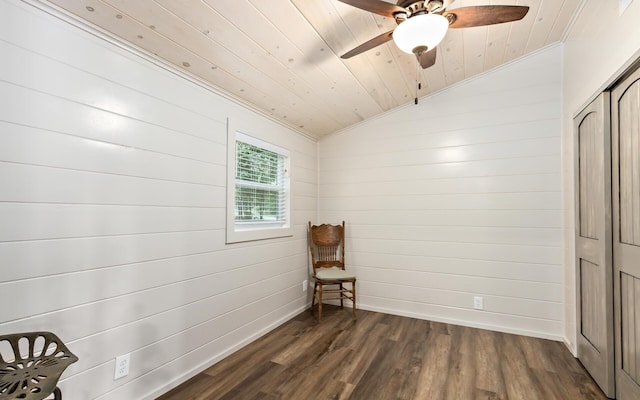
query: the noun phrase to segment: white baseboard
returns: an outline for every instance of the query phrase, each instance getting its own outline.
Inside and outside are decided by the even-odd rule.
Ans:
[[[497,325],[480,323],[466,320],[461,320],[450,318],[443,318],[439,316],[435,316],[426,314],[421,314],[395,309],[372,306],[358,302],[357,307],[359,309],[378,312],[388,314],[396,315],[425,320],[475,328],[526,336],[552,340],[567,343],[566,338],[560,335],[549,334],[544,332],[513,328]]]
[[[566,338],[564,338],[563,341],[565,345],[567,348],[575,358],[578,358],[577,352],[577,348],[574,347],[570,341]]]

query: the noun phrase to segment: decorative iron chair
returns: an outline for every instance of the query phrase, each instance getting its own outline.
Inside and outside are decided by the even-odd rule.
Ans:
[[[345,270],[345,224],[343,220],[342,225],[334,225],[324,224],[317,226],[308,223],[308,233],[313,275],[315,282],[311,308],[312,314],[316,298],[318,303],[318,321],[321,321],[323,300],[340,300],[341,308],[345,299],[352,301],[353,308],[353,319],[356,320],[356,279],[355,275]],[[324,286],[338,287],[325,291]],[[338,296],[324,297],[324,293]],[[343,285],[349,284],[350,288]]]
[[[53,394],[55,400],[62,400],[62,395],[57,385],[60,376],[68,366],[79,359],[70,352],[61,340],[51,332],[31,332],[5,335],[0,335],[0,400],[12,400],[16,399],[33,400],[42,400]]]

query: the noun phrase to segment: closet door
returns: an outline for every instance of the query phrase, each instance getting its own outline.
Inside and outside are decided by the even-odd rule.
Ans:
[[[613,160],[612,164],[613,180],[613,243],[614,291],[616,346],[616,375],[617,397],[621,400],[640,399],[640,70],[637,70],[615,87],[612,93],[612,140]]]
[[[576,218],[575,242],[576,248],[577,339],[578,357],[582,363],[607,396],[614,397],[615,391],[614,371],[613,292],[613,275],[611,263],[611,170],[609,93],[603,93],[588,106],[574,119],[575,145],[574,151]]]

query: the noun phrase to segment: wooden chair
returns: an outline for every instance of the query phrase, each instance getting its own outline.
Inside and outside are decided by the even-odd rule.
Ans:
[[[35,400],[42,400],[53,394],[55,400],[62,400],[62,395],[57,385],[60,376],[67,367],[79,359],[70,352],[61,340],[51,332],[31,332],[5,335],[0,335],[0,400],[12,400],[16,399]]]
[[[334,300],[339,299],[342,308],[344,299],[351,300],[353,308],[353,319],[356,320],[356,276],[345,270],[345,224],[343,220],[342,225],[334,225],[324,224],[317,226],[308,223],[308,234],[313,274],[315,282],[311,308],[312,314],[316,298],[318,303],[318,322],[322,316],[322,306],[323,300]],[[324,294],[338,295],[324,298]],[[338,287],[326,290],[324,286]],[[350,288],[343,285],[350,284]]]

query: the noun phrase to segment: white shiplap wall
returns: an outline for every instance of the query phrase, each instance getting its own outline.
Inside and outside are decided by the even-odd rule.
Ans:
[[[57,333],[81,360],[68,369],[61,384],[65,399],[152,399],[185,378],[303,310],[308,301],[300,286],[307,273],[306,221],[317,219],[317,143],[115,44],[68,23],[32,5],[14,0],[0,0],[0,292],[3,298],[0,310],[0,334],[44,329]],[[238,118],[292,152],[294,237],[225,246],[226,118]],[[131,372],[125,379],[113,381],[114,356],[131,352]]]
[[[563,336],[563,295],[560,135],[561,115],[561,46],[555,45],[425,99],[321,140],[320,146],[319,219],[324,222],[347,221],[347,264],[358,276],[359,304],[362,308],[562,340]],[[473,310],[473,296],[484,297],[484,311]]]

